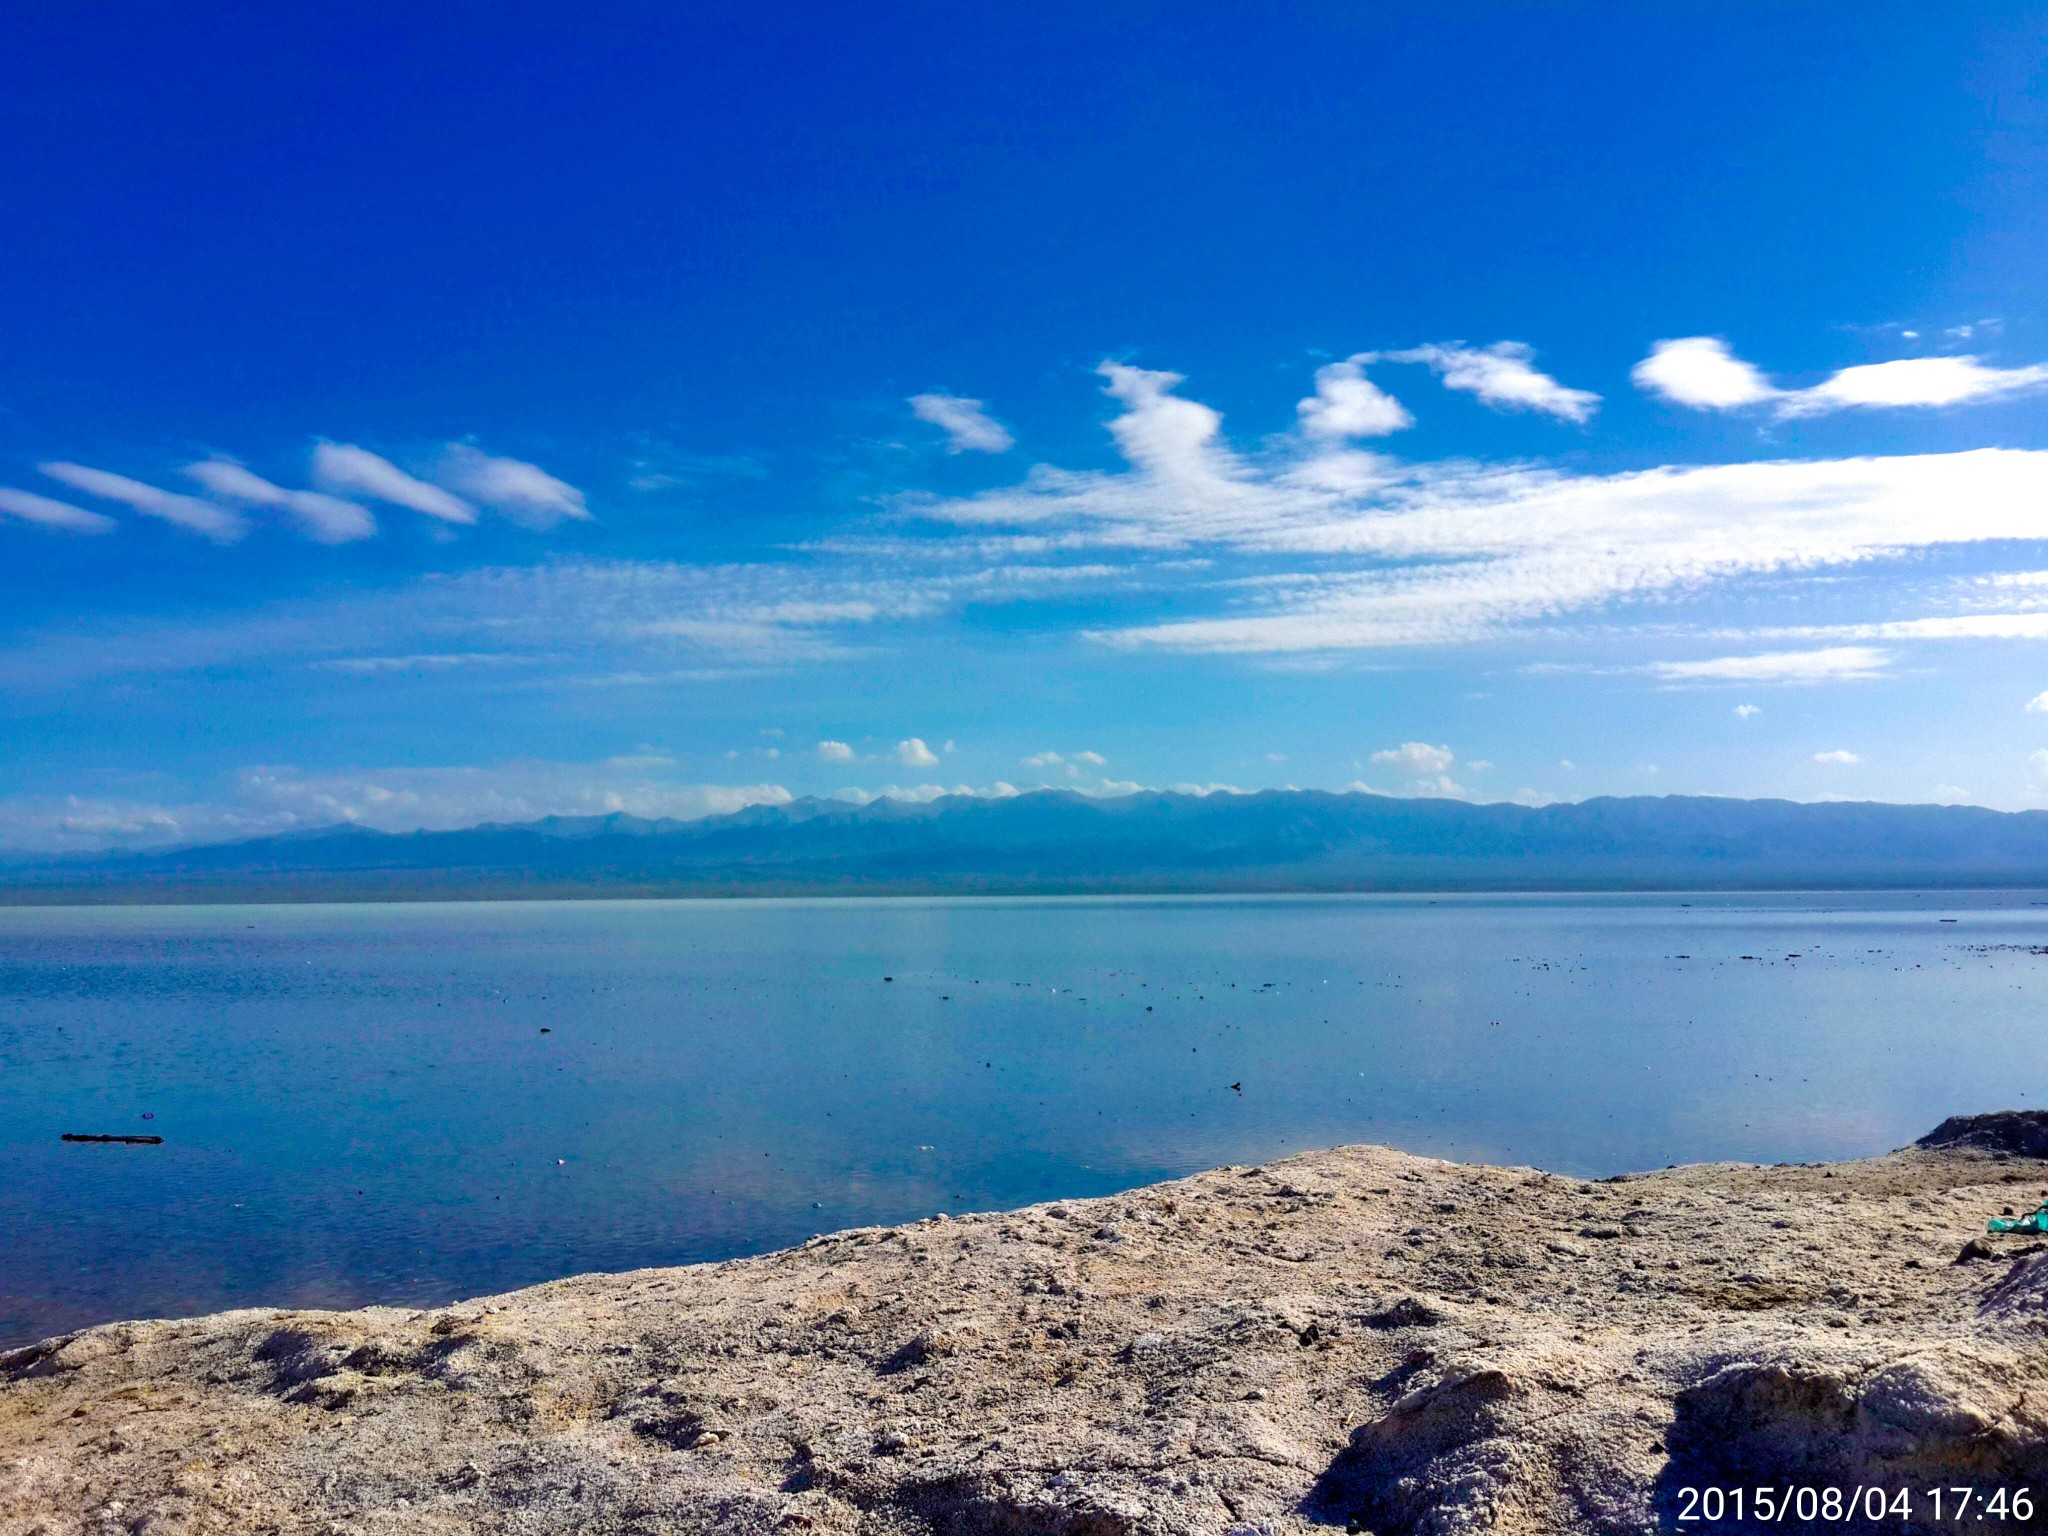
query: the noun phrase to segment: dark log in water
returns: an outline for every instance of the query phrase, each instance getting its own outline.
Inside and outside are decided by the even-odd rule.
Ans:
[[[164,1141],[160,1135],[125,1135],[64,1133],[60,1140],[69,1143],[118,1144],[131,1145],[160,1145]]]

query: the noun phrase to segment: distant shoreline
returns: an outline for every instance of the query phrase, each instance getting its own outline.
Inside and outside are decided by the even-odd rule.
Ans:
[[[1339,885],[1219,885],[1016,886],[912,885],[708,887],[702,886],[609,886],[571,883],[480,885],[471,887],[251,886],[160,887],[113,885],[90,891],[76,886],[0,887],[0,908],[48,908],[494,904],[554,902],[964,900],[1080,900],[1256,898],[1557,896],[1562,897],[1939,894],[1944,896],[2048,893],[2048,878],[1999,882],[1961,878],[1952,883],[1931,879],[1893,883],[1876,881],[1629,884],[1603,882]]]

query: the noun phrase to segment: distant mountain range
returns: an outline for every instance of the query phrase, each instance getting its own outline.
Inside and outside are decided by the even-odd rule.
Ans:
[[[689,822],[612,815],[395,835],[352,826],[162,852],[58,860],[0,870],[0,902],[488,898],[558,896],[951,893],[1130,893],[1388,890],[1758,889],[1811,887],[2048,886],[2048,812],[2001,813],[1974,807],[1675,797],[1604,798],[1540,807],[1307,791],[1203,795],[1141,793],[1108,799],[1048,790],[999,799],[948,797],[925,803],[878,801],[862,806],[813,798]]]

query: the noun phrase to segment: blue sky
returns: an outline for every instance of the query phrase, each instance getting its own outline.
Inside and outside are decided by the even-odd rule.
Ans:
[[[2048,805],[2048,155],[2042,77],[2048,6],[1840,5],[1483,6],[669,6],[49,7],[12,18],[0,79],[0,849],[55,849],[221,837],[350,819],[396,828],[611,809],[683,816],[800,794],[1296,785],[1534,800],[1663,791]]]

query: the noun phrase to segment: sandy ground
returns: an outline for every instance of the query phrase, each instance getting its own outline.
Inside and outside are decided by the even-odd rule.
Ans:
[[[1943,1144],[1830,1167],[1692,1166],[1597,1183],[1355,1147],[1207,1174],[1114,1197],[830,1235],[783,1253],[716,1265],[583,1277],[435,1311],[243,1311],[192,1320],[110,1324],[0,1356],[0,1532],[491,1532],[1158,1533],[1643,1531],[1703,1528],[1688,1488],[1885,1488],[1889,1523],[1823,1520],[1809,1528],[1898,1530],[1901,1493],[1911,1528],[2014,1529],[2012,1490],[2032,1489],[2034,1528],[2048,1523],[2048,1245],[2019,1237],[1977,1242],[1986,1218],[2048,1198],[2048,1116],[1951,1122]],[[1929,1489],[1975,1487],[1974,1515],[1935,1506]]]

